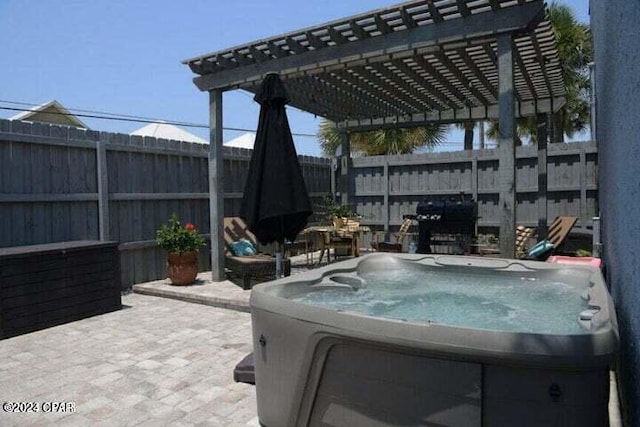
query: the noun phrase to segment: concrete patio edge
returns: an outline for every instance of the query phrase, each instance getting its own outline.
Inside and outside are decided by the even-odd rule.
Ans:
[[[210,274],[200,273],[194,285],[178,286],[171,285],[167,279],[133,285],[132,290],[134,293],[146,295],[173,299],[243,312],[250,312],[249,301],[250,291],[242,289],[231,281],[214,282],[209,279]]]

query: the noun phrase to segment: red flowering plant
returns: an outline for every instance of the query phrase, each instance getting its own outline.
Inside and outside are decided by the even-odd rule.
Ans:
[[[201,247],[205,245],[205,240],[203,236],[199,234],[195,226],[191,223],[182,226],[175,212],[170,218],[168,224],[164,224],[156,231],[156,241],[159,246],[170,253],[177,253],[182,254],[188,252],[199,251]]]

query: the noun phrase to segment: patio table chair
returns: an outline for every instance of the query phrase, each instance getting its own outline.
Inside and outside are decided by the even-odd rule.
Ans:
[[[391,252],[398,253],[402,252],[403,242],[406,236],[411,234],[409,230],[413,223],[413,219],[405,219],[400,226],[399,231],[393,234],[395,238],[395,242],[388,241],[380,242],[377,240],[371,243],[372,248],[376,251],[385,252]],[[376,237],[380,235],[377,233]]]
[[[331,262],[331,250],[333,249],[334,260],[337,260],[340,250],[345,249],[348,256],[358,256],[359,252],[358,248],[359,242],[358,235],[360,231],[360,222],[352,219],[345,219],[341,227],[337,228],[330,228],[328,227],[326,231],[321,233],[321,252],[319,262],[320,263],[325,252],[327,255],[328,262]]]

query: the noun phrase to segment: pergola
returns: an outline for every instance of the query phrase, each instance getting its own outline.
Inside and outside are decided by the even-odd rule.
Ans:
[[[183,61],[199,76],[193,80],[199,89],[210,93],[210,201],[213,280],[224,280],[222,165],[222,91],[242,88],[253,93],[267,73],[278,73],[285,82],[293,106],[337,123],[343,134],[342,172],[345,182],[348,176],[349,132],[384,128],[419,126],[430,124],[499,119],[500,203],[504,211],[500,228],[500,248],[503,256],[514,256],[515,210],[515,117],[536,115],[541,122],[563,105],[565,90],[553,32],[542,0],[413,0],[401,4],[230,48]],[[541,156],[539,167],[546,169],[546,156]]]

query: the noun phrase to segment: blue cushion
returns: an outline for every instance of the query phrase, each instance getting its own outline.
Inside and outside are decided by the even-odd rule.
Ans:
[[[231,250],[235,256],[248,256],[255,255],[257,252],[253,244],[249,240],[245,239],[240,240],[235,242],[230,243],[229,246]]]
[[[553,244],[548,240],[542,240],[533,247],[528,251],[527,256],[533,258],[538,258],[542,256],[554,248]]]

